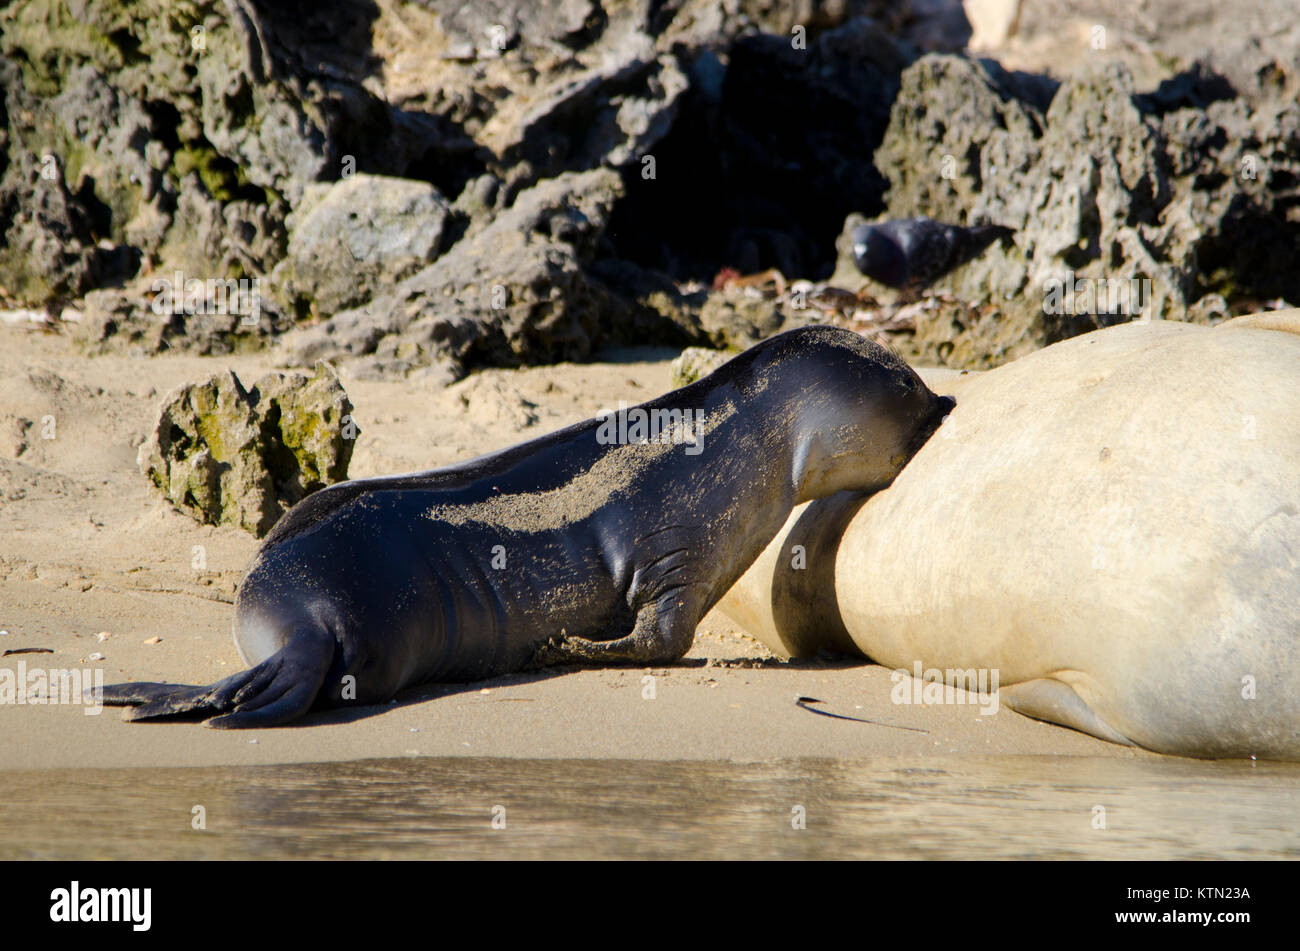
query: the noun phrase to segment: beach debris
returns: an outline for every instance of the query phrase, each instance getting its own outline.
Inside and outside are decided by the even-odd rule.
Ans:
[[[814,714],[831,718],[863,723],[924,734],[929,734],[928,730],[896,724],[885,723],[878,721],[838,714],[814,708],[810,704],[822,704],[822,700],[808,696],[796,696],[795,705]]]
[[[788,283],[785,277],[778,269],[772,268],[750,275],[742,275],[733,268],[722,268],[715,277],[712,286],[714,290],[724,290],[735,287],[756,287],[761,288],[770,283],[773,287],[777,296],[784,296]]]

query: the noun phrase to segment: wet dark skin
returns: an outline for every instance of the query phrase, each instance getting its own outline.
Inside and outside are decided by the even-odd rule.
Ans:
[[[606,442],[612,428],[600,417],[462,464],[415,474],[343,482],[318,492],[288,511],[268,536],[236,595],[235,640],[250,668],[209,686],[129,682],[104,688],[104,703],[131,706],[129,720],[205,715],[213,728],[280,726],[312,710],[382,703],[404,688],[430,682],[467,682],[554,663],[673,662],[689,649],[699,622],[778,533],[795,504],[844,489],[871,490],[887,486],[952,408],[952,399],[934,395],[899,357],[847,330],[809,326],[765,340],[695,383],[628,411],[628,420],[676,411],[695,424],[675,426],[664,439],[641,444]]]

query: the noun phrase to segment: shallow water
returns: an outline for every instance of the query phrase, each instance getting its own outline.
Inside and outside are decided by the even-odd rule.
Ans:
[[[415,758],[231,768],[0,771],[0,859],[174,859],[815,858],[819,859],[992,858],[1300,858],[1300,765],[1025,756],[944,759],[792,760],[765,763],[444,759]],[[206,831],[192,829],[196,804],[205,809]],[[793,829],[796,805],[804,809],[806,829]]]

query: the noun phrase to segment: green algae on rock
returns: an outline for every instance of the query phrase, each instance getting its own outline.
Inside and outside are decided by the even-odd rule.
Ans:
[[[672,362],[672,385],[676,388],[686,386],[711,373],[741,351],[735,350],[719,350],[701,347],[688,347]]]
[[[270,373],[246,389],[233,371],[220,372],[202,383],[184,385],[166,396],[154,431],[140,449],[137,460],[142,472],[174,505],[204,523],[236,525],[261,538],[290,506],[326,485],[345,480],[358,429],[351,415],[353,407],[330,364],[319,362],[310,377],[297,373]]]

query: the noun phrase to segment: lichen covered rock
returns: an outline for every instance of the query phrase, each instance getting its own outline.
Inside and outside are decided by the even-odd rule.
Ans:
[[[711,373],[728,360],[737,355],[737,350],[721,350],[698,347],[688,347],[671,363],[672,383],[675,388],[686,386]]]
[[[246,389],[233,371],[220,372],[204,383],[184,385],[167,396],[153,434],[139,447],[138,462],[142,472],[173,504],[204,523],[237,525],[261,538],[288,508],[323,486],[345,480],[358,430],[351,416],[353,407],[331,366],[320,362],[311,375],[271,373]]]

